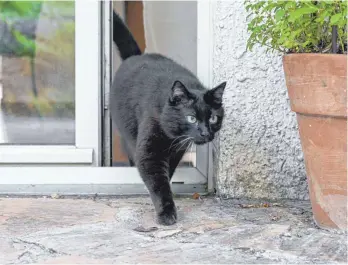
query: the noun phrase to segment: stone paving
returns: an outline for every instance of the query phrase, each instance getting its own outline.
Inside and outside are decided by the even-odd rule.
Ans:
[[[291,264],[336,263],[347,264],[347,234],[343,232],[331,232],[319,229],[313,223],[309,203],[284,201],[276,203],[267,203],[258,201],[222,200],[215,198],[176,198],[179,218],[177,225],[169,227],[158,226],[154,221],[154,211],[149,199],[145,197],[117,198],[61,198],[53,196],[55,198],[0,198],[0,264],[78,264],[161,263],[250,264],[286,263]]]

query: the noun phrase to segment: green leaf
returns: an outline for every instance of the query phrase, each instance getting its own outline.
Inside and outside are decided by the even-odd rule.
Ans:
[[[313,1],[302,1],[306,4],[305,5],[311,8],[315,8],[313,9],[319,10],[319,9],[316,5],[311,2]]]
[[[275,17],[276,21],[277,21],[281,20],[284,16],[285,14],[285,10],[278,10],[275,15]]]
[[[265,45],[268,40],[268,39],[267,35],[266,37],[264,37],[261,43],[261,45]]]
[[[315,13],[317,10],[316,8],[308,7],[303,7],[305,8],[301,8],[297,9],[289,15],[289,21],[292,22],[296,21],[299,18],[304,15],[309,14]]]
[[[249,11],[251,9],[252,5],[250,4],[249,4],[245,6],[246,11]]]
[[[12,33],[15,38],[16,38],[17,42],[21,44],[21,46],[17,52],[18,54],[23,53],[23,54],[28,53],[33,53],[33,52],[35,49],[35,41],[30,39],[25,36],[20,32],[16,30],[13,30]]]
[[[285,10],[286,9],[294,8],[296,6],[296,2],[292,1],[288,1],[285,6]]]
[[[336,25],[342,17],[344,20],[344,15],[342,13],[338,13],[338,14],[333,15],[330,20],[330,24],[332,25]]]
[[[0,11],[1,17],[6,19],[6,21],[15,19],[24,18],[30,18],[34,19],[38,18],[39,15],[41,10],[42,1],[4,1],[0,0],[1,5],[0,6]]]

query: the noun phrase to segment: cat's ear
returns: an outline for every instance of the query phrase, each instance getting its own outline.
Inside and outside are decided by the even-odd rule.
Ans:
[[[191,93],[188,90],[183,83],[179,81],[175,81],[172,87],[171,92],[170,99],[169,99],[172,104],[184,103],[188,103],[193,97]]]
[[[220,108],[222,104],[223,95],[227,82],[224,82],[214,88],[206,92],[204,96],[204,101],[208,104],[212,106],[214,108]]]

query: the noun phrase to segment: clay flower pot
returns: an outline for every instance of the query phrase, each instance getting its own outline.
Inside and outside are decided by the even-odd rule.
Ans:
[[[309,185],[310,197],[315,221],[320,228],[332,228],[347,229],[347,56],[332,54],[291,54],[283,57],[283,64],[288,92],[291,104],[291,109],[297,113],[297,117],[302,147],[304,155],[307,177]]]

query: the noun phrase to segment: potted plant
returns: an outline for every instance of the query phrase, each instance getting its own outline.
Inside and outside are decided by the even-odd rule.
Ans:
[[[292,111],[296,112],[302,148],[304,155],[311,202],[315,221],[319,227],[346,229],[347,225],[347,1],[260,1],[246,0],[245,7],[249,16],[248,30],[250,34],[247,45],[249,51],[256,44],[266,47],[268,52],[274,51],[283,53],[283,67]]]

